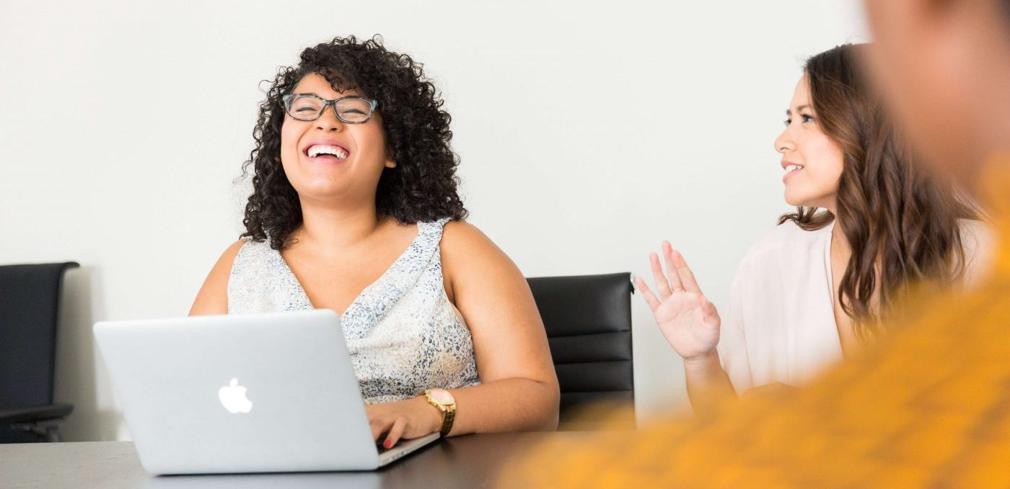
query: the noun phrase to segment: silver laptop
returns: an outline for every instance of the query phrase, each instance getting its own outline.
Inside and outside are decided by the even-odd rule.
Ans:
[[[94,334],[112,378],[113,386],[144,469],[154,474],[368,470],[383,466],[437,439],[438,434],[398,443],[397,447],[381,452],[372,434],[337,314],[329,309],[299,312],[249,315],[207,316],[160,320],[100,322],[95,325]]]

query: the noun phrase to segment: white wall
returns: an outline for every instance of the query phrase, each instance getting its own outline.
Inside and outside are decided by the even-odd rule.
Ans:
[[[84,267],[69,274],[59,350],[58,398],[78,405],[65,430],[68,440],[107,439],[125,436],[89,330],[95,320],[184,316],[204,276],[224,247],[238,236],[244,188],[232,183],[249,151],[261,80],[272,77],[278,66],[294,63],[301,48],[341,34],[384,34],[388,46],[421,59],[442,90],[454,119],[455,147],[462,158],[463,193],[473,221],[509,253],[527,275],[585,274],[624,271],[647,274],[646,254],[665,237],[681,248],[716,304],[726,303],[730,278],[746,247],[783,212],[779,163],[772,146],[804,57],[838,44],[866,38],[857,0],[655,2],[513,1],[277,2],[251,1],[179,2],[51,2],[3,0],[0,13],[0,264],[75,259]],[[643,416],[684,402],[681,366],[656,330],[641,299],[634,297],[636,396]]]

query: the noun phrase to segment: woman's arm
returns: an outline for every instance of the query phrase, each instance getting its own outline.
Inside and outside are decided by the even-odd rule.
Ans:
[[[714,412],[717,406],[736,396],[734,388],[727,374],[722,368],[718,352],[716,350],[699,358],[684,359],[684,365],[688,395],[696,415],[703,418]]]
[[[650,254],[650,264],[657,290],[658,298],[641,278],[636,277],[635,282],[653,313],[661,332],[676,352],[683,358],[688,394],[696,414],[706,416],[716,405],[736,395],[733,386],[722,367],[717,349],[721,330],[721,320],[715,307],[703,294],[684,258],[665,241],[662,246],[666,268],[665,274],[656,253]]]
[[[228,310],[227,294],[228,282],[234,260],[244,241],[240,240],[232,244],[225,250],[208,275],[196,297],[189,313],[190,316],[201,315],[227,314]]]
[[[552,430],[557,428],[560,393],[543,324],[525,277],[507,256],[488,238],[475,227],[465,222],[451,222],[446,225],[442,243],[442,253],[444,272],[453,299],[471,331],[481,385],[450,391],[457,401],[457,412],[451,435],[478,432],[533,430]]]
[[[469,433],[556,429],[558,421],[559,389],[543,325],[526,280],[509,258],[475,227],[463,222],[451,222],[446,225],[441,244],[441,255],[447,292],[462,315],[472,335],[477,368],[482,383],[475,386],[449,390],[456,402],[455,418],[450,435]],[[442,413],[427,403],[423,396],[390,403],[368,405],[366,409],[374,436],[378,439],[385,434],[383,444],[390,448],[401,438],[417,438],[440,430]]]

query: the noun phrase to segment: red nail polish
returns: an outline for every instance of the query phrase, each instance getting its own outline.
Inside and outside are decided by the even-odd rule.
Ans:
[[[386,449],[390,449],[392,447],[393,443],[389,440],[388,439],[384,441],[383,445]]]

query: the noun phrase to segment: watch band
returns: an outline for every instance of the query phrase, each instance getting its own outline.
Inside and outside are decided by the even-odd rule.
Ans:
[[[443,415],[443,421],[440,433],[442,437],[446,437],[451,430],[453,425],[455,414],[455,405],[453,408],[442,411]]]
[[[456,406],[455,401],[449,392],[442,389],[429,389],[424,392],[425,398],[428,403],[437,409],[442,415],[442,425],[440,431],[442,437],[447,436],[452,428],[455,416]],[[446,398],[441,400],[436,397]]]

